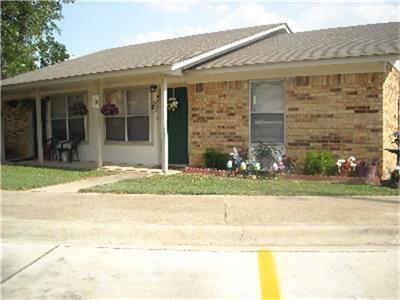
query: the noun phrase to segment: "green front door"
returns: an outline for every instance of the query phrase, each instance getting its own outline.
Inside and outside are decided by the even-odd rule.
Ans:
[[[171,99],[171,97],[175,97],[178,103],[177,109],[174,111],[168,110],[168,134],[169,142],[168,146],[169,154],[169,164],[188,164],[188,114],[187,91],[186,87],[180,87],[178,88],[174,88],[168,89],[168,99]]]

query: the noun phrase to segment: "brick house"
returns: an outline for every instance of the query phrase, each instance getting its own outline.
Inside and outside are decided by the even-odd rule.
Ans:
[[[313,149],[325,149],[333,151],[343,158],[353,155],[362,160],[377,158],[382,161],[380,172],[384,175],[395,166],[395,156],[383,150],[391,146],[392,132],[399,129],[399,23],[385,23],[293,33],[286,24],[267,25],[203,34],[105,50],[17,76],[2,81],[2,119],[3,159],[35,158],[43,162],[43,143],[50,137],[66,140],[78,137],[82,139],[79,148],[81,161],[96,161],[99,167],[105,162],[153,165],[162,165],[165,172],[170,164],[203,165],[202,155],[207,148],[212,147],[229,153],[233,147],[247,148],[260,142],[280,145],[286,154],[299,158],[300,164],[306,151]],[[105,103],[113,103],[120,109],[117,115],[105,116],[99,112]],[[86,115],[78,115],[73,107],[76,103],[84,103],[89,111]],[[177,110],[171,108],[174,103],[178,103]]]

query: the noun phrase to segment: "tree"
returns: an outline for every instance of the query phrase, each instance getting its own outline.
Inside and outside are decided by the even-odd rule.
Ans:
[[[60,32],[56,22],[62,19],[62,10],[63,4],[71,2],[70,0],[57,0],[44,1],[35,0],[31,1],[1,1],[1,78],[4,79],[22,73],[63,61],[69,58],[65,45],[55,40],[55,34]]]

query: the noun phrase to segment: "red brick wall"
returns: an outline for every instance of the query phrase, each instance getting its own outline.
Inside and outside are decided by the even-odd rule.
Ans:
[[[30,134],[29,135],[31,125],[29,119],[28,112],[22,109],[19,102],[16,107],[13,107],[8,104],[10,102],[5,102],[2,106],[2,114],[4,130],[4,139],[5,151],[6,159],[27,158],[31,155]]]
[[[297,157],[301,165],[306,151],[324,149],[333,151],[339,156],[345,158],[353,154],[359,160],[383,159],[383,83],[385,79],[385,73],[368,73],[364,74],[340,74],[286,78],[287,109],[286,130],[286,148],[289,155]],[[249,137],[249,81],[232,81],[195,84],[188,86],[189,106],[189,160],[191,165],[203,165],[203,160],[202,156],[207,148],[212,147],[225,152],[231,152],[233,147],[247,148]]]
[[[382,128],[383,124],[382,115],[382,89],[384,77],[384,73],[369,73],[367,74],[357,74],[310,76],[301,81],[298,77],[289,78],[287,85],[287,150],[289,155],[296,156],[301,162],[304,158],[305,151],[322,149],[331,150],[344,159],[353,154],[359,160],[370,160],[375,158],[382,159]]]
[[[248,126],[249,119],[248,92],[248,81],[232,81],[230,82],[223,82],[188,85],[189,110],[188,108],[189,119],[189,164],[195,166],[203,165],[203,155],[207,148],[212,147],[227,153],[232,152],[233,147],[248,148],[249,131]]]

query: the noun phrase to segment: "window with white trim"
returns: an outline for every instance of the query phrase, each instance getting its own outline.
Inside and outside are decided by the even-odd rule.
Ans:
[[[251,83],[251,143],[284,144],[284,130],[285,108],[284,100],[285,96],[284,85],[282,81],[257,81]]]
[[[144,87],[139,88],[121,89],[106,91],[105,96],[106,102],[115,104],[119,110],[119,114],[110,116],[105,116],[106,138],[107,141],[150,141],[149,92],[148,88]]]
[[[50,97],[51,123],[51,136],[60,140],[64,140],[77,139],[86,140],[86,116],[78,113],[74,107],[79,103],[83,103],[86,107],[86,97],[82,94],[77,94],[75,95],[59,95]]]

